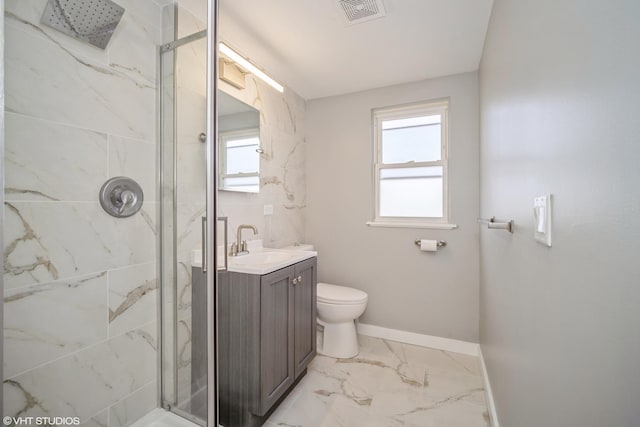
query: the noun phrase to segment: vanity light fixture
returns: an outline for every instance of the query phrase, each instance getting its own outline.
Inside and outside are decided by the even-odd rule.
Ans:
[[[225,55],[238,64],[238,65],[262,80],[271,86],[278,91],[282,93],[284,90],[283,86],[278,83],[238,53],[225,44],[221,42],[219,44],[219,52]]]

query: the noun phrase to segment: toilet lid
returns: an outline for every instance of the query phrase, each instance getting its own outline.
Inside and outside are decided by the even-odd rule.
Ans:
[[[339,286],[323,283],[317,283],[317,301],[333,304],[353,304],[365,302],[367,301],[367,294],[363,291],[349,287]]]

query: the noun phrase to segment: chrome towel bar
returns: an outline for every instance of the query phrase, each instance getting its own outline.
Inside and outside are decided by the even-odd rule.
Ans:
[[[513,228],[514,222],[513,220],[505,221],[497,221],[495,216],[488,219],[478,218],[478,223],[486,223],[488,229],[503,229],[513,233]]]

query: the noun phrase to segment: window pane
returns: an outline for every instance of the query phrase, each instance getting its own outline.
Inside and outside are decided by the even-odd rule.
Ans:
[[[391,120],[384,120],[382,124],[383,130],[416,126],[424,125],[437,124],[441,124],[441,117],[438,113],[437,115],[421,116],[416,117],[406,118]]]
[[[443,167],[380,169],[380,175],[379,216],[384,217],[443,217]]]
[[[435,115],[423,116],[391,120],[383,120],[382,125],[382,162],[387,164],[414,161],[434,161],[441,160],[441,115]]]
[[[232,188],[238,191],[255,192],[259,192],[259,176],[255,176],[251,177],[245,177],[223,178],[223,188],[227,189]]]
[[[425,116],[417,119],[430,119],[434,117],[438,118],[438,123],[430,124],[413,124],[402,127],[391,127],[392,125],[385,126],[390,122],[394,125],[410,119],[387,121],[383,121],[382,142],[382,162],[386,164],[397,163],[402,163],[412,161],[420,162],[425,161],[436,161],[441,160],[441,126],[439,122],[441,116]]]
[[[259,153],[255,150],[259,148],[259,142],[258,138],[249,138],[251,139],[234,140],[230,140],[227,142],[226,159],[226,174],[247,173],[255,173],[259,171]]]

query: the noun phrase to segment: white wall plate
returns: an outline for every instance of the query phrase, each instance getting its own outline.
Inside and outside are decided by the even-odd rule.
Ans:
[[[533,211],[534,215],[534,237],[536,241],[549,247],[552,246],[551,234],[552,222],[552,217],[551,212],[552,208],[551,199],[551,194],[544,195],[534,198],[534,206]]]

